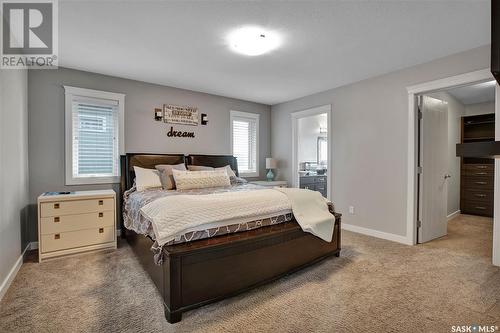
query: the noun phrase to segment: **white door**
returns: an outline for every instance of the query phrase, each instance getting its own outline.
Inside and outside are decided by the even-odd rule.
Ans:
[[[421,170],[419,180],[420,198],[418,239],[420,244],[447,234],[447,180],[449,176],[447,173],[448,108],[447,103],[437,99],[426,96],[420,98],[419,107],[421,111],[420,130],[420,162]]]

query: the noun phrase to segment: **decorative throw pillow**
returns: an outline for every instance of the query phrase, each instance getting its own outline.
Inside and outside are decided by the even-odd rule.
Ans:
[[[221,167],[215,168],[207,166],[189,165],[188,166],[188,170],[191,171],[200,171],[215,170],[219,170],[226,169],[227,173],[229,177],[236,177],[236,176],[235,172],[231,169],[230,165],[226,165],[225,167]]]
[[[172,165],[155,165],[156,169],[160,172],[160,179],[164,190],[171,190],[175,188],[176,187],[175,182],[172,171],[173,169],[177,170],[186,171],[186,168],[184,163],[180,163],[182,164]]]
[[[192,165],[188,165],[187,167],[189,171],[205,171],[214,170],[214,168],[213,167],[205,166]]]
[[[136,185],[137,191],[143,191],[149,188],[161,188],[162,186],[160,178],[160,171],[153,169],[148,169],[134,166]]]
[[[225,169],[221,170],[188,171],[180,171],[173,168],[173,176],[175,180],[177,190],[182,190],[195,189],[215,187],[221,187],[230,186],[230,179]]]

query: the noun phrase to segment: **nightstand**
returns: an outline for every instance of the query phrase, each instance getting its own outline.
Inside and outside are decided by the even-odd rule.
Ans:
[[[287,187],[287,182],[285,181],[267,181],[263,180],[265,181],[252,181],[249,183],[253,184],[267,187],[271,187],[271,188],[275,187],[279,187],[284,188],[282,187]]]
[[[49,258],[93,250],[110,248],[115,250],[117,246],[116,229],[116,193],[112,190],[101,190],[99,191],[78,191],[67,194],[60,194],[56,192],[47,192],[38,197],[38,216],[39,262]]]

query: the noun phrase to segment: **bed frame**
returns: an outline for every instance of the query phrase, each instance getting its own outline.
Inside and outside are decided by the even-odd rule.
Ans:
[[[163,298],[165,315],[168,322],[173,323],[181,321],[182,313],[200,306],[227,298],[272,281],[317,262],[331,255],[339,256],[341,247],[340,214],[332,212],[336,218],[332,242],[326,242],[308,233],[303,232],[295,220],[281,224],[259,228],[254,230],[236,233],[163,247],[163,265],[156,265],[153,261],[153,254],[150,249],[153,241],[147,237],[126,229],[121,224],[122,232],[144,268],[148,272]],[[122,155],[122,179],[121,184],[122,192],[130,188],[135,177],[133,167],[153,168],[158,164],[178,164],[182,163],[218,167],[229,165],[237,173],[237,162],[234,156],[221,155],[144,154]]]

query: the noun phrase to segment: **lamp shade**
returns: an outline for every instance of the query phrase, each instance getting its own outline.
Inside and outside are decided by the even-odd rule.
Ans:
[[[277,167],[277,160],[273,158],[266,158],[266,169],[276,169]]]

